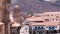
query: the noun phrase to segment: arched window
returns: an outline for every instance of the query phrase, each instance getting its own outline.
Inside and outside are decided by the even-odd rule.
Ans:
[[[45,15],[48,16],[50,15]]]
[[[39,25],[38,28],[40,28]]]
[[[52,19],[53,21],[55,20],[53,19]]]
[[[45,17],[45,15],[42,16]]]
[[[48,20],[50,19],[45,19],[46,22],[50,21]]]
[[[58,20],[57,18],[56,21]]]
[[[59,16],[56,16],[56,18],[59,18]]]
[[[35,29],[37,29],[37,26],[35,26]]]
[[[53,16],[52,14],[51,16]]]

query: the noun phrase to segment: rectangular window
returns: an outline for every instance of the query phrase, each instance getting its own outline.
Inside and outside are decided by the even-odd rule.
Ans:
[[[45,15],[48,16],[50,15]]]
[[[48,20],[50,19],[45,19],[46,22],[50,21]]]

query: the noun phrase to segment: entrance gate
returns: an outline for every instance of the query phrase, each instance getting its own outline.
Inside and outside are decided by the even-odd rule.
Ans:
[[[45,34],[45,31],[33,31],[32,34]]]

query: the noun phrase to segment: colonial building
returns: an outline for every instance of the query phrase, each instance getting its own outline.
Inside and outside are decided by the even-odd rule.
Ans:
[[[11,34],[15,33],[13,34],[19,34],[19,33],[21,26],[21,19],[22,21],[20,13],[20,9],[18,5],[15,5],[13,11],[13,17],[12,15],[13,19],[11,27]],[[13,29],[14,32],[12,32]]]
[[[32,34],[37,34],[38,32],[38,34],[42,33],[40,34],[47,33],[54,33],[59,32],[59,27],[60,27],[59,23],[60,25],[60,12],[46,12],[42,13],[36,13],[32,16],[26,19],[26,21],[22,24],[29,24],[29,26],[30,26],[32,30]]]

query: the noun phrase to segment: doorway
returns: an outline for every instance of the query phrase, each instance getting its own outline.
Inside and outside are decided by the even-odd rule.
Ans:
[[[42,31],[33,31],[33,34],[44,34],[46,32]]]

